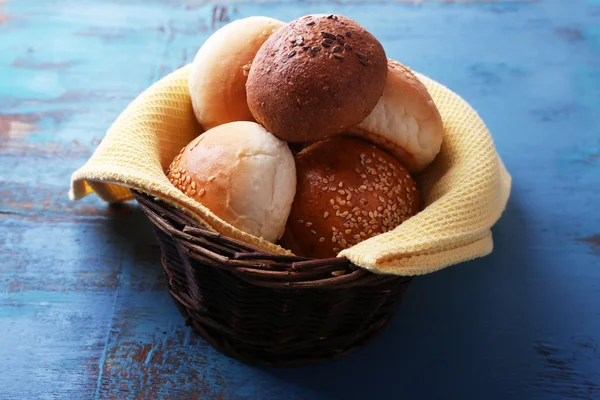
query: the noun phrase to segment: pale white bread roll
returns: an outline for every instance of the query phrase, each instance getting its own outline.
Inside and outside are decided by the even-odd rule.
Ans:
[[[282,236],[296,191],[296,170],[293,156],[286,143],[278,139],[255,122],[239,121],[221,125],[205,132],[186,146],[171,164],[167,172],[168,177],[175,187],[205,206],[221,219],[242,231],[272,242],[276,241]]]
[[[202,127],[207,130],[222,124],[235,121],[255,121],[247,105],[245,85],[252,61],[261,46],[271,34],[284,25],[281,21],[261,16],[255,16],[234,21],[216,31],[201,47],[194,58],[188,80],[188,85],[195,115]]]
[[[372,142],[389,151],[411,172],[420,172],[432,162],[440,150],[443,139],[444,131],[441,116],[426,88],[409,68],[394,60],[388,60],[388,75],[383,95],[369,116],[358,125],[350,129],[349,133]]]

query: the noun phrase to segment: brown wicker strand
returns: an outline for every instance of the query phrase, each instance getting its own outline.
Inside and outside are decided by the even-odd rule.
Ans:
[[[341,357],[372,339],[386,326],[399,304],[412,278],[387,275],[377,275],[355,265],[345,258],[315,260],[288,255],[271,255],[239,241],[218,234],[198,225],[188,216],[151,196],[133,191],[133,195],[153,225],[162,252],[162,263],[171,296],[185,319],[207,342],[225,354],[253,364],[276,365],[312,364]]]

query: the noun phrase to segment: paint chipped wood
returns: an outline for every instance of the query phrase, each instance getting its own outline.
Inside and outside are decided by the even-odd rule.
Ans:
[[[600,2],[596,0],[435,0],[300,2],[289,0],[235,2],[103,0],[70,1],[0,0],[0,372],[0,399],[80,398],[269,399],[458,398],[564,398],[591,399],[600,397],[600,286],[600,133],[597,120],[600,113]],[[113,120],[134,97],[154,81],[192,60],[200,44],[214,31],[230,21],[252,15],[266,15],[284,20],[315,12],[344,14],[357,20],[381,39],[389,56],[441,82],[465,97],[480,113],[494,134],[496,145],[514,179],[513,195],[501,222],[494,228],[495,252],[489,257],[417,279],[392,324],[376,341],[346,358],[324,366],[279,369],[251,367],[221,356],[185,326],[165,289],[158,250],[150,225],[135,203],[109,207],[93,196],[75,204],[67,200],[68,178],[91,155]]]

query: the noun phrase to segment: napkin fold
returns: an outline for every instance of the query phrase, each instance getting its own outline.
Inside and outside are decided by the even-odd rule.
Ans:
[[[432,164],[416,177],[426,208],[392,231],[371,238],[339,253],[356,264],[377,273],[404,275],[418,275],[433,272],[457,263],[489,254],[493,248],[491,228],[502,214],[508,200],[511,184],[511,178],[497,152],[490,133],[478,114],[459,96],[444,86],[422,75],[416,74],[429,91],[441,114],[445,130],[444,140],[440,153]],[[115,121],[90,159],[72,175],[69,197],[76,201],[93,192],[109,204],[132,199],[129,188],[145,192],[181,210],[198,222],[213,231],[243,241],[260,249],[275,254],[292,254],[279,246],[240,231],[217,217],[201,204],[183,194],[170,183],[164,172],[181,148],[203,132],[194,115],[188,90],[187,79],[190,69],[189,65],[170,74],[151,86],[134,100]]]

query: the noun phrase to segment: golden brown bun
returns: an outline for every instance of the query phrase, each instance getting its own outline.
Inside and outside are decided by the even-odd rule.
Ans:
[[[374,143],[394,154],[410,172],[419,172],[431,163],[440,150],[444,132],[441,116],[426,88],[410,69],[396,61],[388,60],[388,76],[383,95],[369,116],[357,126],[348,131],[352,134]]]
[[[221,125],[206,132],[187,145],[175,159],[167,171],[167,176],[175,187],[205,206],[224,221],[245,232],[272,242],[280,238],[284,230],[296,189],[296,177],[294,159],[286,143],[278,139],[256,123],[240,121]]]
[[[310,15],[295,20],[275,32],[260,48],[252,64],[246,85],[248,104],[255,119],[280,139],[290,142],[312,142],[336,135],[361,122],[372,110],[383,93],[387,72],[387,62],[384,49],[376,38],[355,22],[343,16]]]
[[[194,112],[199,123],[207,130],[222,124],[235,121],[255,121],[247,105],[245,85],[251,63],[256,53],[268,37],[277,29],[283,26],[283,22],[268,17],[256,16],[234,21],[216,31],[202,46],[197,53],[191,67],[188,84]]]
[[[391,155],[371,144],[355,138],[340,136],[311,145],[296,156],[297,188],[289,219],[281,242],[282,246],[301,256],[320,258],[334,257],[340,251],[368,238],[393,229],[407,219],[418,212],[420,208],[419,193],[414,182],[404,167]]]

